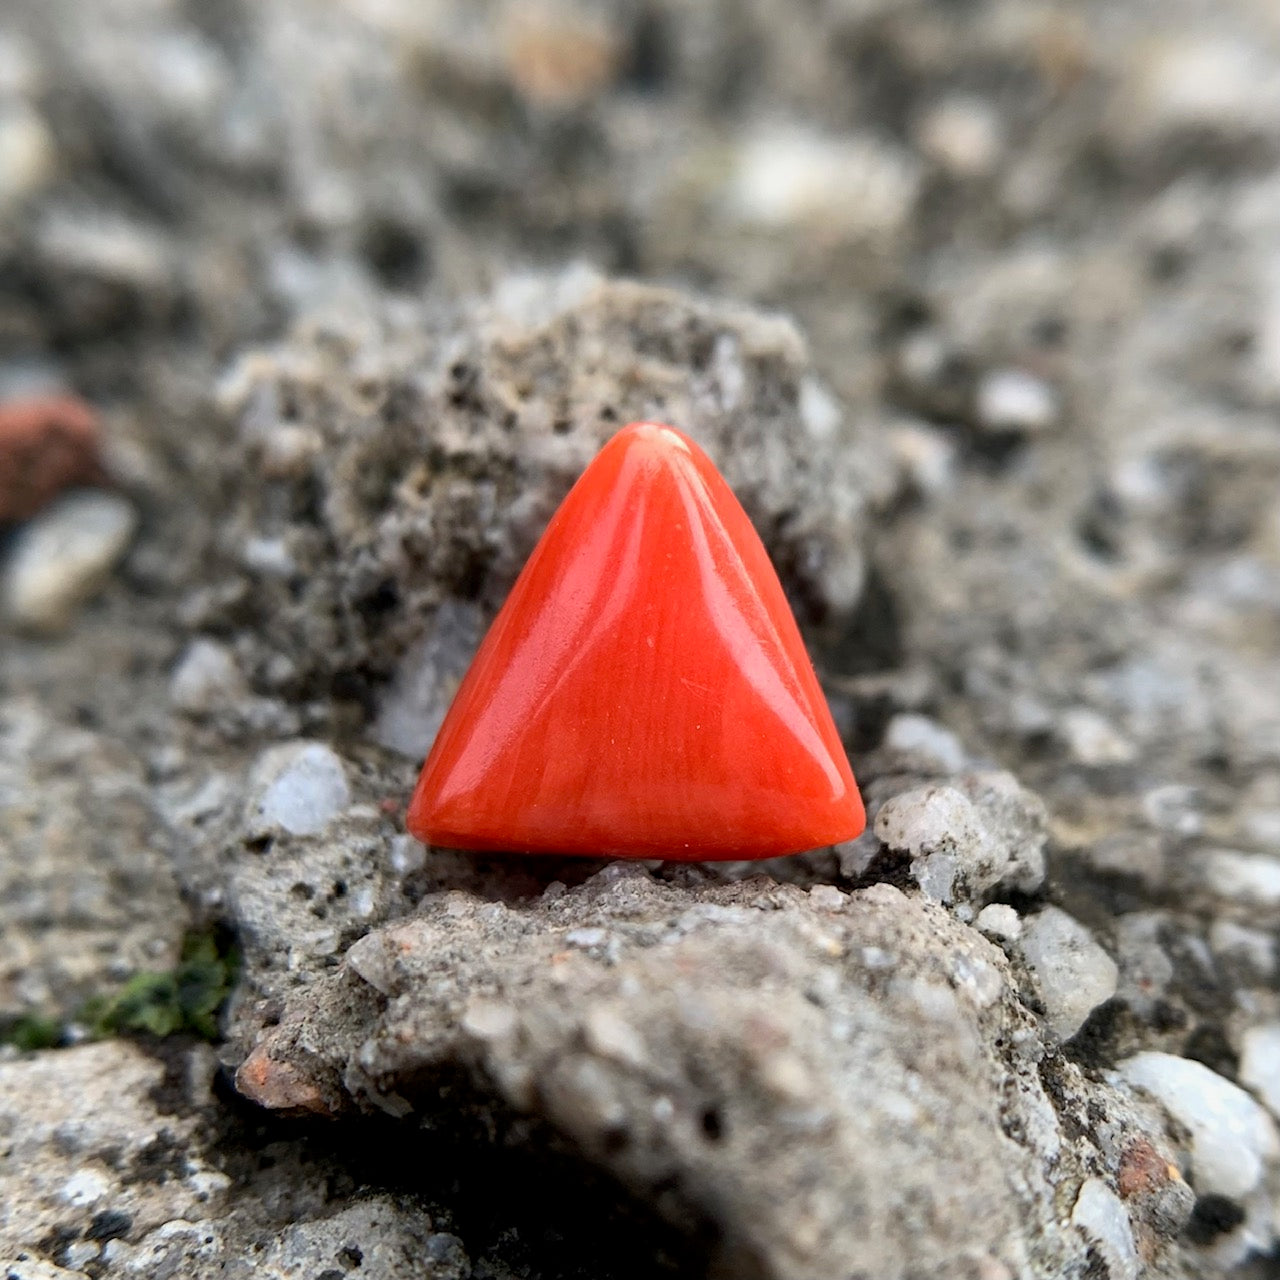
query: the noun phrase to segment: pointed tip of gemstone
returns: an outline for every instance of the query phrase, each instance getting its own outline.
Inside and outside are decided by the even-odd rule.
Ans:
[[[408,829],[421,840],[443,847],[605,856],[702,860],[779,856],[852,839],[865,828],[865,814],[849,764],[776,574],[747,516],[706,454],[683,433],[662,423],[637,421],[619,431],[589,466],[557,512],[482,644],[427,758],[408,813]],[[636,465],[637,454],[674,465]]]
[[[628,425],[615,434],[610,444],[623,443],[650,447],[654,452],[661,453],[675,450],[690,456],[696,446],[684,433],[669,425],[651,421],[640,421]]]

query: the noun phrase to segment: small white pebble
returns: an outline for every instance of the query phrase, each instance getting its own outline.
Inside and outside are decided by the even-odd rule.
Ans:
[[[842,413],[837,401],[815,377],[805,377],[800,383],[798,409],[801,421],[810,436],[817,440],[826,441],[834,437],[840,425]]]
[[[760,1062],[759,1073],[762,1084],[777,1097],[789,1103],[797,1103],[805,1100],[813,1094],[814,1090],[812,1075],[802,1059],[793,1052],[781,1050],[770,1053]]]
[[[952,352],[944,336],[938,330],[925,328],[914,330],[903,339],[897,350],[897,365],[900,376],[909,384],[918,389],[927,389],[939,381],[945,374]]]
[[[925,897],[942,904],[950,904],[953,899],[958,868],[956,858],[949,853],[935,853],[914,859],[909,865],[909,872],[920,888]]]
[[[994,903],[982,908],[975,921],[976,928],[985,935],[1000,941],[1016,941],[1022,934],[1023,924],[1021,918],[1013,907],[1006,904]]]
[[[274,426],[267,434],[262,444],[263,453],[262,464],[265,477],[269,479],[292,479],[305,475],[314,459],[322,449],[321,436],[312,428],[287,423]]]
[[[198,1200],[206,1202],[227,1190],[232,1184],[232,1180],[223,1173],[213,1170],[203,1169],[191,1174],[184,1180]]]
[[[110,1191],[110,1183],[101,1172],[91,1169],[81,1169],[67,1179],[60,1190],[59,1195],[64,1202],[75,1207],[85,1207],[101,1201]]]
[[[288,579],[297,573],[297,565],[283,538],[251,537],[246,539],[242,549],[241,557],[243,565],[252,571],[268,577]]]
[[[889,432],[888,441],[890,449],[906,484],[918,494],[926,496],[941,494],[950,488],[954,479],[956,450],[953,444],[936,429],[907,423],[894,428]]]
[[[130,502],[115,493],[85,491],[69,493],[45,509],[21,531],[9,554],[0,589],[6,613],[18,626],[38,632],[57,632],[69,627],[79,606],[97,590],[127,549],[136,528],[137,516]]]
[[[916,143],[924,154],[948,172],[960,178],[978,177],[992,172],[999,162],[1004,140],[999,117],[990,105],[981,99],[966,97],[954,97],[938,104],[923,116],[915,132]]]
[[[263,753],[254,767],[249,813],[251,831],[266,835],[277,828],[298,835],[314,834],[324,829],[332,819],[350,803],[351,797],[343,763],[331,749],[319,742],[301,742],[274,747]]]
[[[1120,1198],[1099,1178],[1090,1178],[1083,1182],[1071,1215],[1073,1223],[1098,1246],[1106,1263],[1109,1280],[1136,1280],[1142,1270],[1133,1235],[1131,1220]]]
[[[206,638],[196,638],[186,649],[174,670],[169,687],[170,700],[180,710],[197,715],[224,709],[247,693],[246,684],[232,652],[224,645]]]
[[[766,122],[747,130],[738,144],[733,173],[725,191],[726,211],[741,221],[772,229],[802,228],[843,237],[859,238],[883,235],[897,230],[911,211],[919,188],[919,167],[913,156],[866,134],[831,135],[796,126]]]
[[[1034,978],[1045,1008],[1045,1019],[1053,1033],[1063,1040],[1068,1039],[1079,1030],[1093,1010],[1116,994],[1119,974],[1116,963],[1084,926],[1059,908],[1049,906],[1024,922],[1021,943],[1022,955]]]
[[[1153,827],[1184,837],[1198,834],[1203,826],[1200,796],[1194,788],[1177,784],[1169,784],[1154,788],[1144,794],[1142,803],[1144,815]]]
[[[389,847],[389,860],[392,870],[400,876],[419,870],[425,865],[426,853],[425,846],[410,836],[401,834],[392,837]]]
[[[516,1010],[508,1004],[493,999],[479,998],[470,1003],[464,1011],[461,1020],[461,1026],[467,1032],[478,1039],[489,1041],[501,1040],[513,1033],[518,1023]]]
[[[968,851],[981,845],[986,834],[973,803],[957,789],[946,786],[911,789],[891,797],[881,806],[874,823],[874,834],[889,848],[918,856],[939,852]]]
[[[1137,749],[1133,743],[1118,732],[1106,718],[1087,707],[1075,707],[1064,712],[1057,727],[1059,734],[1072,758],[1078,763],[1092,768],[1117,766],[1131,763],[1137,758]]]
[[[810,888],[808,895],[810,904],[817,910],[829,912],[835,912],[842,911],[848,902],[846,896],[836,885],[818,884]]]
[[[1022,370],[1002,369],[990,372],[981,379],[977,391],[976,411],[979,424],[989,430],[1034,434],[1051,428],[1057,420],[1059,409],[1056,393],[1046,382]]]
[[[633,1025],[612,1009],[605,1007],[595,1007],[588,1012],[584,1021],[584,1033],[588,1048],[600,1056],[636,1068],[644,1067],[649,1061],[644,1041]]]

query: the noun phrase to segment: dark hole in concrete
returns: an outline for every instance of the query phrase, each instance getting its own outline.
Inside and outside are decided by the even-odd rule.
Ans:
[[[703,1110],[700,1119],[700,1128],[709,1141],[716,1142],[720,1141],[724,1135],[724,1123],[722,1114],[719,1108],[714,1106],[709,1106]]]
[[[1201,1246],[1211,1245],[1218,1237],[1235,1229],[1246,1219],[1245,1209],[1234,1201],[1220,1195],[1210,1194],[1197,1199],[1185,1231],[1187,1238],[1194,1244]]]
[[[438,1124],[428,1129],[378,1116],[322,1122],[274,1117],[240,1098],[225,1075],[217,1078],[221,1131],[214,1140],[225,1172],[238,1181],[249,1181],[272,1162],[296,1160],[314,1170],[334,1168],[330,1182],[332,1199],[348,1202],[364,1194],[388,1193],[406,1202],[420,1203],[437,1231],[455,1235],[464,1243],[476,1274],[517,1274],[530,1280],[656,1280],[709,1275],[724,1244],[714,1224],[655,1185],[642,1200],[585,1160],[538,1120],[497,1111],[462,1074],[444,1073],[422,1081],[415,1098],[448,1098],[447,1108],[436,1104]],[[679,1221],[669,1222],[653,1209],[654,1201],[670,1198]],[[335,1261],[347,1267],[360,1252],[349,1244]]]
[[[409,289],[421,283],[430,275],[430,258],[427,243],[418,232],[392,220],[380,220],[372,223],[365,231],[361,245],[361,251],[367,263],[382,284],[392,289]]]
[[[132,1228],[133,1222],[132,1216],[126,1211],[115,1209],[107,1209],[95,1214],[86,1233],[86,1238],[103,1242],[122,1237]]]

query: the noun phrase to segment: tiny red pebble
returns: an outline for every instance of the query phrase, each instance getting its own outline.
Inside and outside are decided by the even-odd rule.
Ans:
[[[425,762],[407,817],[408,831],[428,844],[463,849],[688,861],[767,858],[852,839],[866,826],[864,810],[847,758],[779,580],[749,519],[712,462],[686,435],[666,425],[639,422],[622,429],[598,454],[557,511],[481,645]]]
[[[1137,1195],[1150,1193],[1171,1181],[1181,1181],[1181,1176],[1177,1168],[1156,1150],[1149,1140],[1141,1137],[1128,1145],[1123,1151],[1117,1173],[1117,1186],[1121,1197],[1127,1199]]]
[[[0,524],[27,520],[66,487],[101,484],[106,479],[99,456],[99,420],[95,411],[80,398],[65,394],[11,401],[0,405]]]

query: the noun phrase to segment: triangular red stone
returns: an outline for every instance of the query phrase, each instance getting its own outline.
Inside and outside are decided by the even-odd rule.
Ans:
[[[746,514],[707,456],[683,434],[667,426],[640,422],[620,431],[597,456],[562,503],[489,631],[448,713],[424,767],[408,813],[408,829],[425,843],[454,848],[687,860],[771,857],[851,839],[866,825],[863,805],[827,706],[777,576]]]

